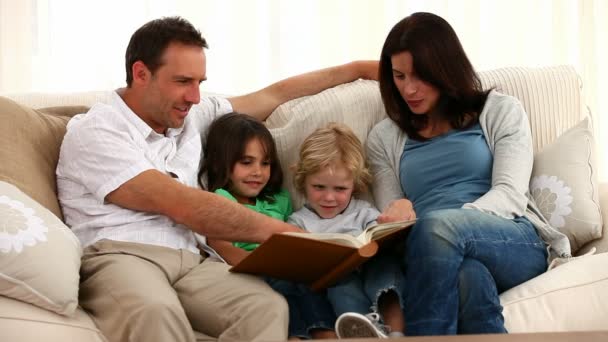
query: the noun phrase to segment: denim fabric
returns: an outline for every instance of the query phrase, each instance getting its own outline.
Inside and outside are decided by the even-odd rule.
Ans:
[[[334,330],[336,317],[328,300],[325,292],[314,292],[306,286],[288,281],[266,277],[265,280],[275,291],[283,295],[288,303],[289,311],[289,337],[296,336],[301,338],[310,339],[310,331],[317,328],[321,329]]]
[[[332,305],[337,317],[346,312],[356,312],[364,315],[372,311],[377,312],[377,307],[378,301],[381,295],[391,290],[395,291],[400,301],[401,306],[403,307],[402,293],[405,275],[401,266],[401,262],[402,256],[394,253],[383,253],[369,260],[357,271],[350,274],[342,280],[336,285],[327,289],[327,297]]]
[[[544,272],[547,266],[546,262],[547,252],[544,244],[529,221],[522,217],[511,220],[471,209],[447,209],[432,211],[420,218],[412,228],[406,246],[405,261],[406,273],[405,306],[404,311],[407,324],[406,335],[429,335],[467,333],[506,333],[498,294],[524,282]]]

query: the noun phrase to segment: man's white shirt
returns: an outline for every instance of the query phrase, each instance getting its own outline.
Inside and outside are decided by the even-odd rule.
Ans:
[[[77,115],[69,121],[64,139],[56,172],[59,199],[66,222],[78,237],[84,248],[102,239],[149,244],[177,249],[186,249],[198,254],[197,242],[194,233],[184,226],[176,223],[166,216],[127,209],[105,201],[106,196],[127,181],[147,170],[154,169],[171,176],[183,184],[193,187],[198,187],[197,175],[200,162],[202,141],[206,136],[209,125],[217,117],[232,111],[232,106],[227,99],[216,97],[203,98],[199,104],[192,107],[181,128],[167,130],[165,135],[156,133],[128,107],[117,93],[114,91],[108,104],[95,104],[87,114]]]

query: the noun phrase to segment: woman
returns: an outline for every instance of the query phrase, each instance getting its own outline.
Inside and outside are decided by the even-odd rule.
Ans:
[[[374,198],[382,213],[377,221],[384,222],[418,217],[418,221],[409,234],[404,259],[406,274],[405,307],[406,335],[426,335],[468,333],[506,333],[498,294],[543,273],[547,267],[547,247],[537,232],[550,243],[552,256],[570,255],[570,248],[566,237],[549,226],[533,213],[534,207],[527,195],[533,160],[531,135],[527,116],[517,99],[491,90],[483,92],[480,82],[453,29],[443,18],[430,13],[415,13],[396,24],[390,32],[383,46],[380,67],[380,88],[383,102],[389,117],[376,125],[368,137],[368,155],[374,179]]]

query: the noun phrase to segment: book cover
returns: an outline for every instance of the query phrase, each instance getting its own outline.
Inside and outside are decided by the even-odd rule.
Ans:
[[[344,276],[351,272],[368,259],[375,255],[379,249],[389,242],[404,236],[410,226],[414,224],[416,220],[410,220],[377,225],[369,227],[356,237],[347,234],[299,233],[291,233],[275,234],[253,251],[239,263],[231,268],[231,272],[245,273],[268,276],[306,284],[315,290],[323,289],[332,285]]]

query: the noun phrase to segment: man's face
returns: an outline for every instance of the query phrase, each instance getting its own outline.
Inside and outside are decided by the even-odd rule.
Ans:
[[[161,134],[165,132],[167,128],[181,128],[193,104],[200,103],[200,83],[206,79],[206,58],[203,48],[191,45],[186,45],[179,43],[171,43],[164,52],[161,66],[147,80],[144,85],[144,95],[142,101],[142,112],[140,116],[155,131]]]

